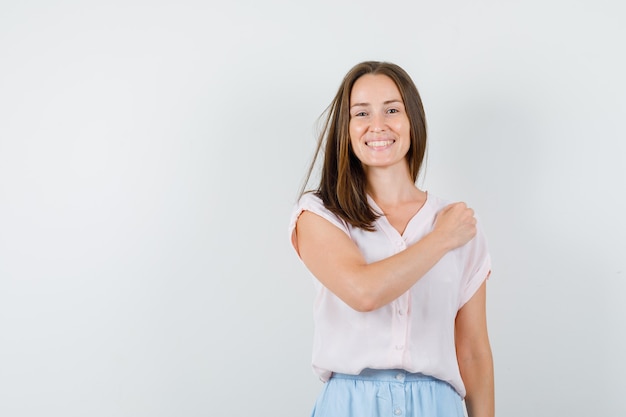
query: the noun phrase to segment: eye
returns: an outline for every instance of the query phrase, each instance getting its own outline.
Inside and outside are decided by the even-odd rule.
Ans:
[[[355,112],[354,117],[363,117],[367,115],[368,114],[364,111],[361,111],[356,113]]]
[[[400,110],[393,108],[390,109],[389,108],[387,112],[392,114],[400,112],[398,111]]]

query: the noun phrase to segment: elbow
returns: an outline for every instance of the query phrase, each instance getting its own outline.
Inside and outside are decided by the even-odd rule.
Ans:
[[[482,352],[474,354],[457,354],[457,360],[460,367],[473,367],[475,366],[482,367],[486,365],[492,365],[493,361],[492,357],[491,352],[484,351],[486,352]]]
[[[355,311],[365,313],[373,311],[383,306],[391,300],[385,300],[385,295],[384,288],[374,280],[366,279],[367,275],[361,270],[351,273],[342,274],[337,281],[342,284],[333,288],[329,287],[342,301]]]
[[[462,374],[471,370],[479,369],[493,372],[493,359],[491,351],[487,345],[481,349],[469,351],[457,351],[457,360]]]
[[[369,300],[359,300],[348,304],[348,305],[356,311],[358,312],[365,313],[373,311],[379,308],[373,301]]]
[[[360,288],[359,290],[352,292],[352,297],[348,300],[344,300],[351,308],[358,312],[365,313],[373,311],[379,308],[383,305],[381,301],[377,295],[370,291],[364,288]]]

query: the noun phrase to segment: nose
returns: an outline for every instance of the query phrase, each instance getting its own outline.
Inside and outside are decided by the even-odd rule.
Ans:
[[[386,124],[385,119],[383,114],[375,113],[372,117],[371,121],[370,130],[371,132],[378,133],[383,132],[386,128]]]

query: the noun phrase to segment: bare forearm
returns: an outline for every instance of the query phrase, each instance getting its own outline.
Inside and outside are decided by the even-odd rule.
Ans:
[[[495,417],[494,383],[493,364],[491,353],[490,352],[478,358],[473,358],[459,361],[461,373],[466,389],[466,396],[465,400],[468,413],[468,417]]]
[[[361,265],[357,270],[353,271],[352,281],[356,298],[363,301],[362,310],[373,310],[387,304],[397,298],[408,290],[422,277],[452,248],[447,240],[435,233],[431,233],[405,250],[393,256],[374,263]]]

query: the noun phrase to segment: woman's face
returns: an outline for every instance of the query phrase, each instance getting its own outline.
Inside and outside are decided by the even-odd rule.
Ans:
[[[392,79],[385,75],[366,74],[360,77],[353,86],[350,97],[350,114],[349,131],[352,148],[359,160],[367,167],[387,167],[402,164],[408,164],[405,157],[410,147],[410,124],[400,92]]]

